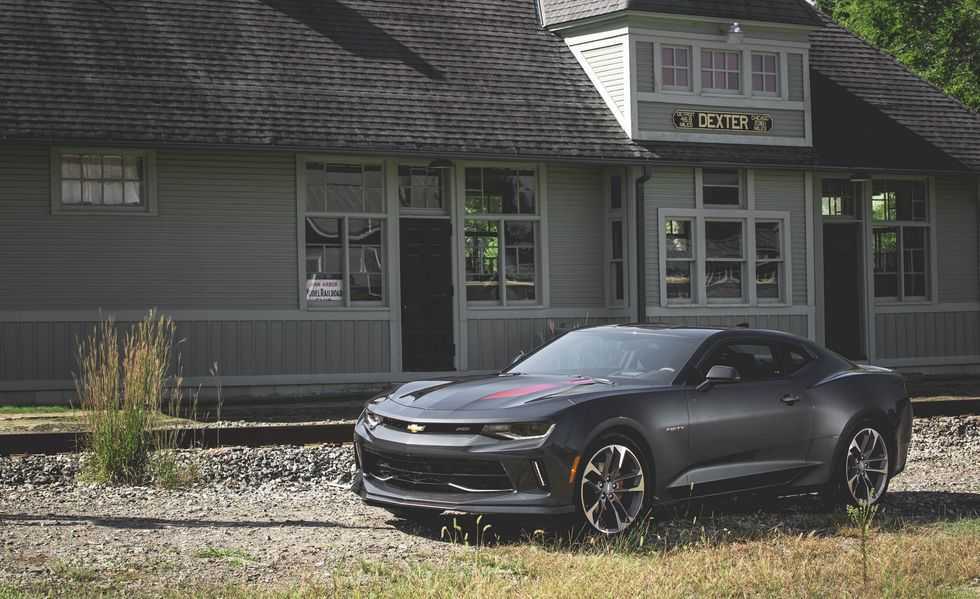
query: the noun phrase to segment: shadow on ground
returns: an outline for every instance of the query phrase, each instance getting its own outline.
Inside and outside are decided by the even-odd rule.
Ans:
[[[831,537],[850,525],[845,507],[831,508],[817,495],[782,497],[744,495],[689,502],[655,510],[647,521],[646,535],[653,549],[662,550],[694,545],[744,542],[763,538],[774,533]],[[408,534],[419,535],[452,543],[500,545],[525,543],[534,538],[547,546],[570,548],[595,545],[595,538],[571,518],[530,520],[513,517],[483,516],[478,525],[475,516],[443,517],[434,515],[421,519],[392,518],[388,523]],[[876,527],[882,530],[899,530],[909,526],[956,521],[980,516],[980,493],[925,491],[904,491],[887,494],[876,519]]]
[[[231,521],[200,519],[174,519],[127,517],[105,517],[78,515],[40,514],[0,514],[0,526],[4,523],[42,523],[46,526],[74,526],[81,523],[97,526],[124,529],[140,529],[149,530],[169,528],[334,528],[372,530],[384,530],[385,526],[365,526],[340,523],[328,520],[307,520]]]

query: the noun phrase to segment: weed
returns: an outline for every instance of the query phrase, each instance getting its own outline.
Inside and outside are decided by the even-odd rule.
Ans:
[[[860,548],[862,559],[862,579],[865,586],[868,584],[868,553],[869,533],[879,507],[875,504],[872,504],[874,497],[872,493],[871,500],[868,504],[853,506],[848,506],[847,510],[849,521],[859,530],[860,536]]]
[[[209,546],[198,550],[194,553],[194,557],[201,559],[216,560],[222,560],[240,566],[252,562],[256,562],[255,558],[243,550],[234,548],[226,548]]]

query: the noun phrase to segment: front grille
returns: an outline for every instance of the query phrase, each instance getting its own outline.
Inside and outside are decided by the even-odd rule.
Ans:
[[[487,492],[512,490],[513,486],[508,476],[499,462],[482,460],[464,460],[426,457],[411,457],[400,455],[386,454],[365,450],[362,455],[365,472],[375,478],[390,484],[419,490],[439,492]]]
[[[455,423],[416,423],[388,417],[382,417],[382,425],[396,430],[412,432],[439,433],[462,434],[478,434],[482,429],[483,425],[477,424]],[[409,431],[409,425],[423,426],[425,430],[419,431]]]

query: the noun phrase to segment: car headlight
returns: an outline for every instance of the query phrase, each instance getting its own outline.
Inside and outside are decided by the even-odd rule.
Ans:
[[[366,408],[363,413],[364,422],[369,430],[373,430],[374,429],[381,424],[382,420],[380,416],[376,414],[368,408]]]
[[[511,440],[542,439],[547,437],[551,433],[555,426],[553,423],[541,422],[529,422],[527,423],[491,424],[484,425],[481,431],[482,434],[493,437]]]

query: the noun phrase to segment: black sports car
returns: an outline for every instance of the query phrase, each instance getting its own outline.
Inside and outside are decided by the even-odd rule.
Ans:
[[[912,411],[902,378],[891,370],[855,364],[804,339],[773,331],[627,325],[586,328],[570,332],[516,361],[500,374],[458,381],[431,380],[408,383],[369,401],[355,427],[355,447],[360,474],[353,488],[366,502],[404,514],[421,509],[465,513],[557,515],[576,512],[597,531],[611,535],[626,530],[652,502],[665,503],[725,493],[771,488],[790,493],[818,490],[835,499],[862,504],[877,503],[887,490],[889,479],[904,469],[911,436]]]

